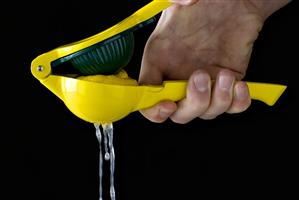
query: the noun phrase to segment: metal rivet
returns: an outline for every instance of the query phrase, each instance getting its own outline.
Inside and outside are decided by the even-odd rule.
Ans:
[[[41,72],[44,70],[43,65],[42,67],[41,65],[37,67],[37,69],[40,73]]]

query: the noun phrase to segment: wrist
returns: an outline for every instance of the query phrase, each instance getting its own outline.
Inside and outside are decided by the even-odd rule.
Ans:
[[[271,0],[273,1],[267,0],[249,0],[253,5],[255,7],[258,9],[260,14],[262,18],[266,20],[268,17],[278,10],[286,5],[293,0]]]

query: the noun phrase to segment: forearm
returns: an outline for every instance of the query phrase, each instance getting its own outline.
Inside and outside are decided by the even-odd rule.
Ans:
[[[261,13],[262,17],[265,19],[267,18],[275,12],[286,5],[292,1],[293,0],[249,0]]]

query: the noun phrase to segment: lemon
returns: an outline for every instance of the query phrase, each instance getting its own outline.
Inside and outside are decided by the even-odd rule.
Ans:
[[[127,73],[123,70],[120,71],[120,72],[114,75],[98,75],[82,76],[78,77],[78,79],[88,81],[102,83],[107,84],[124,85],[134,85],[132,86],[138,85],[138,82],[134,79],[130,78]]]

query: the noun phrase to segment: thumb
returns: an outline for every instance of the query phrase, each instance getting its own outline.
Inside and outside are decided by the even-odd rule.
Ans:
[[[198,2],[200,0],[169,0],[172,2],[179,5],[184,6],[188,6]]]

